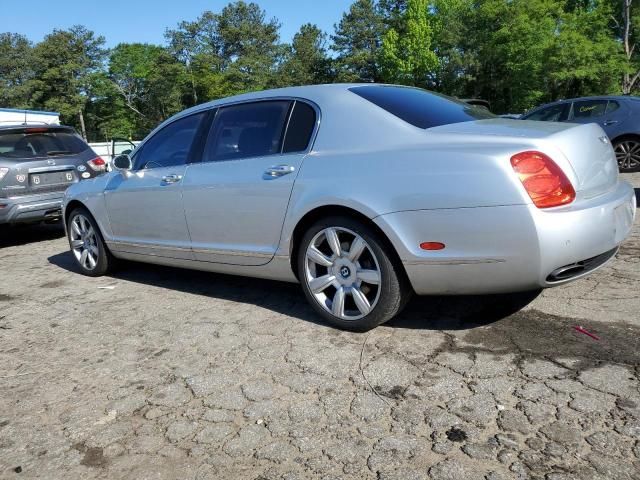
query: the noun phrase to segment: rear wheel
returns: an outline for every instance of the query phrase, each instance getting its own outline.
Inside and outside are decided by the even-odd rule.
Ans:
[[[331,217],[316,222],[303,236],[298,256],[298,272],[306,297],[314,309],[330,323],[340,328],[356,331],[366,331],[389,320],[401,311],[410,295],[410,290],[400,266],[394,263],[389,248],[374,230],[363,223],[348,217]]]
[[[84,208],[77,208],[71,212],[69,217],[67,226],[68,238],[71,250],[77,264],[84,275],[95,277],[104,275],[110,271],[116,261],[106,247],[99,229],[95,221],[89,212]]]
[[[628,137],[617,140],[614,144],[614,148],[620,172],[635,172],[640,171],[640,139]]]

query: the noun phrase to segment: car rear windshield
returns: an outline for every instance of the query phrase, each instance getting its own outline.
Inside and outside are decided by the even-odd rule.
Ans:
[[[374,85],[366,86],[351,87],[350,91],[373,103],[403,120],[417,127],[425,129],[455,123],[491,118],[496,117],[486,109],[477,107],[449,97],[417,88],[409,87]]]
[[[86,150],[90,147],[72,130],[66,129],[32,128],[23,128],[0,131],[0,157],[7,159],[27,159],[77,154]]]

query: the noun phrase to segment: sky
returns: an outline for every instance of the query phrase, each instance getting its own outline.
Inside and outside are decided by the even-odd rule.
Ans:
[[[230,1],[220,0],[39,0],[14,1],[3,0],[0,12],[0,32],[9,32],[25,34],[32,41],[37,42],[54,29],[65,29],[73,25],[80,24],[105,37],[107,46],[112,47],[121,42],[164,43],[164,33],[166,28],[174,28],[181,20],[194,20],[205,10],[218,12]],[[314,23],[328,34],[333,33],[333,25],[338,22],[353,0],[253,0],[266,10],[266,18],[276,17],[281,25],[280,33],[282,41],[289,42],[303,23]]]

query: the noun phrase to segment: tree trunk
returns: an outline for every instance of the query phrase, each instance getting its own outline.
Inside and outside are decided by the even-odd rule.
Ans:
[[[78,112],[78,116],[80,124],[81,129],[81,133],[84,140],[87,141],[87,137],[85,123],[82,109],[81,108]]]

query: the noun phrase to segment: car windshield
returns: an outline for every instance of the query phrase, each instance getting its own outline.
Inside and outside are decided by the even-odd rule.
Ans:
[[[373,103],[401,119],[417,127],[425,129],[455,123],[485,119],[496,117],[485,108],[480,108],[447,96],[417,88],[394,86],[372,85],[366,86],[351,87],[350,91]]]
[[[13,129],[5,131],[0,131],[0,158],[17,159],[27,159],[75,154],[81,153],[89,148],[87,144],[72,130],[66,129],[54,129],[42,127],[28,128]]]

